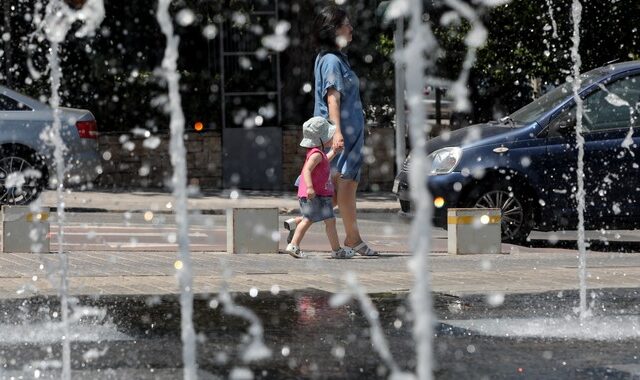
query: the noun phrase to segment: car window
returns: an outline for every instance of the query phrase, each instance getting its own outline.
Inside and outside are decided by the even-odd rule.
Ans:
[[[0,111],[31,111],[31,108],[22,103],[15,100],[4,95],[0,94]]]
[[[515,123],[525,125],[537,120],[543,115],[551,110],[566,100],[572,93],[572,83],[567,82],[562,85],[553,89],[537,99],[518,110],[510,115],[511,120]],[[602,72],[598,69],[580,75],[584,87],[588,86],[596,81],[602,76]]]
[[[588,131],[597,131],[624,128],[628,128],[635,123],[636,106],[640,103],[640,77],[634,76],[620,79],[606,86],[600,86],[600,89],[596,91],[584,100],[584,128]],[[635,119],[630,119],[632,115]]]
[[[605,86],[603,85],[584,99],[583,104],[584,109],[583,118],[583,127],[585,133],[633,127],[640,127],[638,116],[640,109],[640,76],[630,76],[618,80]],[[550,125],[549,130],[551,136],[558,135],[560,128],[575,128],[576,120],[576,108],[573,104],[569,109],[564,110]]]

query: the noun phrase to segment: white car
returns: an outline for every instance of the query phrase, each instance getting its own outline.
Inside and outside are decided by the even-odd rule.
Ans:
[[[53,109],[48,105],[0,85],[0,204],[16,205],[29,203],[35,199],[45,187],[55,186],[57,182],[56,167],[54,156],[54,147],[46,137],[48,128],[53,125]],[[63,155],[65,167],[64,185],[78,185],[94,181],[101,171],[97,137],[98,133],[96,120],[91,112],[87,110],[60,107],[61,128],[60,132],[65,146]]]

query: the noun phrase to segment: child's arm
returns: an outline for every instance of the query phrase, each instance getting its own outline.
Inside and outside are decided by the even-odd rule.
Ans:
[[[344,149],[340,148],[337,150],[332,148],[327,154],[327,159],[330,161],[337,156],[338,153]]]
[[[313,199],[315,196],[315,190],[313,186],[311,174],[314,169],[322,160],[322,155],[319,153],[314,153],[308,159],[303,167],[302,172],[302,176],[305,183],[307,187],[307,199]]]

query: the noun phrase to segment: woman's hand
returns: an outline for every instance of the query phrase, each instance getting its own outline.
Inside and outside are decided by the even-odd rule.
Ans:
[[[332,149],[337,153],[343,150],[344,148],[344,139],[342,134],[340,131],[336,130],[334,134],[333,139]]]

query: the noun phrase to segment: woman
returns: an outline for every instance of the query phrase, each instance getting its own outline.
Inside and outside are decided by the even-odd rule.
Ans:
[[[372,249],[361,238],[357,223],[356,202],[356,195],[363,160],[362,153],[364,142],[364,114],[360,98],[358,78],[351,68],[346,55],[342,50],[352,41],[353,29],[346,11],[336,6],[329,6],[319,11],[314,24],[314,37],[319,50],[314,69],[315,85],[315,99],[314,116],[320,116],[331,120],[336,126],[333,142],[333,149],[338,151],[342,148],[342,152],[332,162],[332,178],[335,188],[334,203],[337,203],[344,224],[346,236],[343,244],[353,249],[359,254],[365,256],[379,256],[378,252]]]

